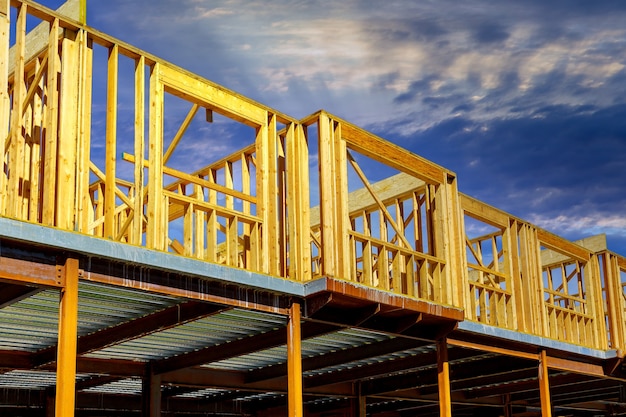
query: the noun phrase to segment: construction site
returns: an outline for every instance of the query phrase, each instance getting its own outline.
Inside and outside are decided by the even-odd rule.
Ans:
[[[626,376],[623,359],[626,342],[626,257],[609,250],[604,234],[573,242],[459,192],[455,173],[323,110],[300,120],[256,102],[86,25],[85,2],[71,0],[55,11],[28,0],[0,0],[0,154],[4,159],[0,177],[0,416],[167,417],[216,417],[601,416],[626,415]],[[212,146],[225,138],[238,148]],[[184,150],[195,149],[194,158],[186,158]]]

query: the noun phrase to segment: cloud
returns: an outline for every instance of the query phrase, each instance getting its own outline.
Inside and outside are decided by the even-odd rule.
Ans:
[[[585,0],[524,1],[483,0],[422,2],[391,0],[381,3],[365,0],[331,1],[153,0],[90,2],[90,24],[227,87],[299,118],[322,107],[457,172],[461,190],[514,214],[573,233],[561,221],[572,221],[590,232],[594,221],[618,236],[622,209],[626,206],[626,148],[626,2],[611,0],[592,2]]]

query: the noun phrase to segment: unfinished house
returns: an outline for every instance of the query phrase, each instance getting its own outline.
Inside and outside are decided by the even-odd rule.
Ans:
[[[456,174],[322,110],[299,121],[84,25],[84,11],[76,1],[55,12],[29,0],[1,0],[0,13],[0,201],[0,416],[168,417],[245,416],[335,417],[482,416],[610,416],[626,414],[626,378],[622,362],[626,343],[626,258],[608,250],[602,235],[574,243],[457,191]]]

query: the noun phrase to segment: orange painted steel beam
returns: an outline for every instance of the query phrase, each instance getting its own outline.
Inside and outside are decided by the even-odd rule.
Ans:
[[[300,328],[301,318],[300,303],[294,302],[291,306],[289,316],[289,322],[287,328],[287,352],[288,374],[288,417],[303,417],[303,405],[302,394],[303,390],[302,377],[301,340],[301,333]]]
[[[538,375],[540,394],[542,417],[551,417],[552,415],[550,395],[549,381],[548,368],[548,360],[547,355],[545,350],[542,350],[539,356],[539,366]]]
[[[57,377],[55,411],[55,416],[69,417],[74,415],[75,403],[76,353],[77,349],[78,296],[78,289],[79,275],[78,260],[69,258],[62,268],[61,276],[64,285],[61,291],[59,314],[59,324],[57,366]]]

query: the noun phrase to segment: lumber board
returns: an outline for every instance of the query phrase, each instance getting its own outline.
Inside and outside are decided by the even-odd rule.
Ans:
[[[198,78],[177,70],[170,66],[163,64],[160,69],[159,79],[164,85],[165,91],[181,97],[221,114],[253,127],[258,127],[267,124],[267,110],[250,102],[237,94],[230,92],[211,82]]]
[[[411,175],[404,173],[399,173],[395,175],[371,184],[372,189],[377,195],[380,200],[384,202],[406,195],[406,194],[420,189],[425,186],[425,182]],[[370,210],[379,206],[367,188],[363,187],[349,193],[348,196],[348,212],[351,214],[366,210]],[[320,223],[320,206],[310,208],[311,228],[319,227]]]

